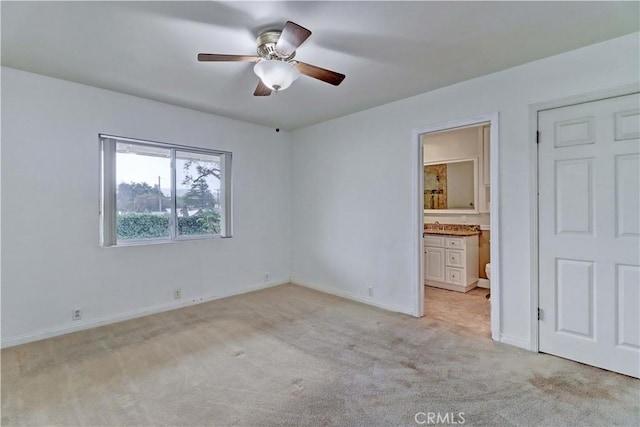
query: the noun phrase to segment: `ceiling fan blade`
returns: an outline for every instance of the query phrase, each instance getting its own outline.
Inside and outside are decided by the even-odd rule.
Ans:
[[[289,56],[312,34],[311,31],[301,26],[290,21],[287,21],[282,31],[275,48],[278,53],[284,56]]]
[[[262,81],[263,80],[259,80],[258,84],[254,92],[254,96],[269,96],[271,93],[271,89],[268,88]]]
[[[295,65],[299,72],[304,75],[329,83],[335,86],[337,86],[343,81],[346,76],[342,74],[326,69],[322,68],[312,65],[301,62],[296,62]]]
[[[216,54],[198,53],[198,61],[225,61],[256,62],[260,60],[260,57],[256,56],[248,55],[234,55],[220,54]]]

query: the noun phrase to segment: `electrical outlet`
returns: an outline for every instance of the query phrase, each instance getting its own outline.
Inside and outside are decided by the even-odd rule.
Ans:
[[[182,297],[182,292],[180,288],[174,290],[174,299],[181,299]]]
[[[72,310],[72,321],[79,320],[82,318],[82,310],[77,308]]]
[[[374,292],[373,291],[373,287],[369,287],[368,290],[368,294],[369,296],[373,296]]]
[[[264,277],[264,281],[267,282],[268,282],[270,278],[270,274],[269,272],[265,272]]]
[[[467,217],[466,215],[462,215],[461,218],[461,223],[467,223]]]

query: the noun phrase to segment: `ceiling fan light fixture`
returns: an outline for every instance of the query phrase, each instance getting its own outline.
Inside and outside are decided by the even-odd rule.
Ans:
[[[254,72],[262,81],[267,87],[275,91],[280,91],[289,87],[300,75],[298,69],[291,63],[279,60],[264,60],[257,63],[254,67]]]

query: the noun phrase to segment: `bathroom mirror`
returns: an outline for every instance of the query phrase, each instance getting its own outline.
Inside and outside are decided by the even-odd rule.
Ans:
[[[478,213],[477,157],[467,159],[460,159],[424,164],[424,213]]]

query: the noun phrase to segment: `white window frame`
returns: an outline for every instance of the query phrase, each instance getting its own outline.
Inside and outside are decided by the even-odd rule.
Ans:
[[[196,147],[115,136],[103,134],[99,134],[100,157],[100,244],[105,247],[139,245],[176,242],[177,241],[232,237],[232,166],[232,153],[227,151],[205,149]],[[130,240],[118,242],[116,234],[116,145],[119,141],[140,146],[151,146],[170,150],[171,160],[171,199],[172,203],[170,223],[170,238],[146,239]],[[219,156],[221,160],[220,169],[220,217],[220,234],[186,235],[181,236],[177,234],[176,162],[176,151]]]

